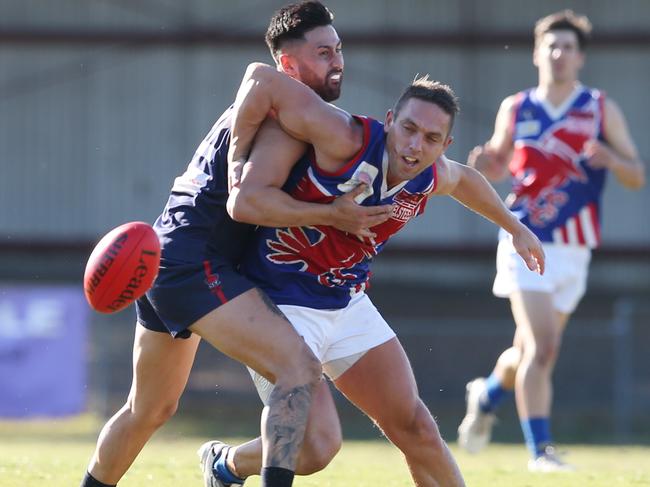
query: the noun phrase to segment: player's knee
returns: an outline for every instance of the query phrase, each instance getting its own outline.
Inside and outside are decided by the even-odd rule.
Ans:
[[[308,432],[305,436],[299,457],[296,473],[300,475],[309,475],[320,471],[327,467],[331,461],[340,450],[342,439],[340,428],[330,428],[326,430],[321,430],[312,434]]]
[[[439,430],[436,423],[431,414],[422,401],[418,399],[415,409],[408,414],[403,414],[389,420],[385,420],[378,424],[391,441],[393,441],[402,451],[405,448],[415,448],[430,447],[437,448],[442,447],[442,441]]]
[[[156,429],[163,425],[174,416],[178,408],[178,400],[163,400],[162,400],[151,406],[142,406],[131,403],[131,413],[135,422],[147,428]]]
[[[534,360],[540,367],[545,368],[552,367],[556,360],[559,351],[560,341],[558,337],[548,337],[539,341],[535,347]]]
[[[508,369],[516,370],[520,363],[522,358],[522,352],[520,348],[513,346],[504,351],[499,358],[499,362],[502,362],[504,367]]]
[[[437,425],[431,414],[424,404],[419,400],[412,427],[411,428],[417,436],[416,440],[421,444],[432,446],[436,448],[442,446],[442,439]]]
[[[159,406],[153,409],[151,415],[150,422],[154,424],[157,428],[161,426],[174,416],[178,408],[178,401],[170,401]]]
[[[278,382],[283,382],[290,385],[308,385],[313,388],[321,378],[322,372],[322,366],[320,362],[306,344],[303,343],[299,350],[295,351],[290,358],[284,365],[277,377]]]

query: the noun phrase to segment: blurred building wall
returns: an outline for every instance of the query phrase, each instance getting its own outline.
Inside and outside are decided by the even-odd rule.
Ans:
[[[1,1],[0,27],[0,205],[0,232],[4,243],[12,241],[91,241],[121,222],[137,219],[153,221],[161,210],[174,177],[183,171],[195,148],[223,109],[231,102],[246,64],[252,60],[271,61],[262,39],[270,14],[283,2],[261,1],[230,2],[205,0],[178,2],[167,0],[111,1],[107,0]],[[622,106],[642,155],[650,160],[650,140],[645,136],[650,100],[645,94],[650,72],[650,3],[640,0],[613,5],[605,1],[546,2],[492,1],[328,1],[336,16],[335,23],[344,42],[346,69],[343,95],[338,104],[349,111],[382,118],[401,90],[419,72],[451,84],[461,99],[462,111],[455,128],[456,141],[447,154],[463,162],[470,149],[490,136],[498,104],[507,95],[536,83],[536,72],[531,62],[532,26],[538,17],[568,6],[589,15],[595,27],[595,45],[590,49],[582,81],[605,89]],[[419,223],[411,225],[396,241],[409,245],[493,244],[496,229],[447,198],[434,199]],[[650,188],[633,194],[625,191],[612,179],[605,193],[604,245],[650,245],[650,217],[639,209],[650,207]]]

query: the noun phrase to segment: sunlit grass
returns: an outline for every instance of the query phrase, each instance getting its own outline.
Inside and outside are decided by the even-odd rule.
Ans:
[[[650,486],[650,448],[638,446],[603,446],[569,445],[566,460],[577,467],[576,472],[567,474],[529,474],[526,469],[527,453],[522,445],[492,444],[482,455],[470,456],[452,447],[468,485],[478,487],[546,487],[589,487]],[[96,418],[88,416],[72,420],[16,422],[0,422],[0,484],[4,487],[77,487],[94,448],[95,437],[101,424]],[[356,441],[346,440],[341,451],[328,468],[310,477],[297,477],[294,486],[348,486],[363,487],[412,486],[407,469],[399,452],[385,441]],[[206,438],[162,432],[150,442],[126,476],[120,483],[120,487],[187,487],[203,485],[195,451]],[[260,487],[259,478],[250,478],[246,487]]]

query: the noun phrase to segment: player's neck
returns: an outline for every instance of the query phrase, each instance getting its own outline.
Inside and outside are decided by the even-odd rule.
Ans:
[[[567,100],[573,93],[576,88],[581,83],[577,80],[570,80],[572,81],[556,82],[551,81],[547,82],[540,81],[540,82],[537,88],[537,94],[540,99],[548,101],[552,106],[559,106]]]
[[[388,190],[392,189],[397,185],[403,182],[403,180],[395,178],[391,173],[390,168],[389,168],[386,175],[386,186]]]

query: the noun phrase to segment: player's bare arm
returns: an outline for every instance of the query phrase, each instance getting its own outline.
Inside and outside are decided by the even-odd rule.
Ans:
[[[595,139],[585,144],[585,151],[588,157],[588,164],[595,168],[606,168],[613,172],[620,183],[627,188],[637,190],[642,188],[645,184],[645,166],[639,158],[638,151],[629,132],[626,120],[618,105],[610,99],[605,101],[604,132],[607,145]]]
[[[325,169],[335,170],[339,167],[327,167],[340,164],[350,158],[363,146],[363,127],[348,113],[324,101],[314,92],[305,85],[267,65],[260,63],[253,63],[248,67],[236,98],[229,155],[229,161],[239,160],[247,156],[258,129],[269,113],[274,113],[282,128],[293,137],[313,145],[317,149],[319,165],[325,165]]]
[[[449,195],[468,208],[501,227],[513,236],[513,246],[524,260],[531,271],[544,272],[545,258],[541,243],[537,237],[510,212],[494,189],[484,176],[475,169],[456,162],[445,157],[441,157],[437,162],[437,175],[438,181],[433,194],[444,195]]]
[[[390,218],[391,206],[387,205],[369,207],[361,206],[354,201],[354,197],[363,192],[366,186],[361,185],[349,193],[338,198],[329,204],[310,203],[296,200],[281,189],[295,163],[306,150],[307,144],[291,137],[283,131],[276,121],[267,118],[263,123],[257,135],[250,155],[243,171],[241,182],[232,188],[226,207],[231,217],[238,221],[259,225],[280,227],[285,226],[330,225],[347,232],[367,237],[375,236],[368,229]]]
[[[489,141],[482,146],[475,147],[470,153],[468,157],[468,164],[478,170],[491,181],[497,182],[506,178],[508,174],[508,164],[511,158],[513,149],[513,137],[511,124],[514,110],[516,105],[516,97],[513,95],[503,100],[496,117],[494,133]]]

